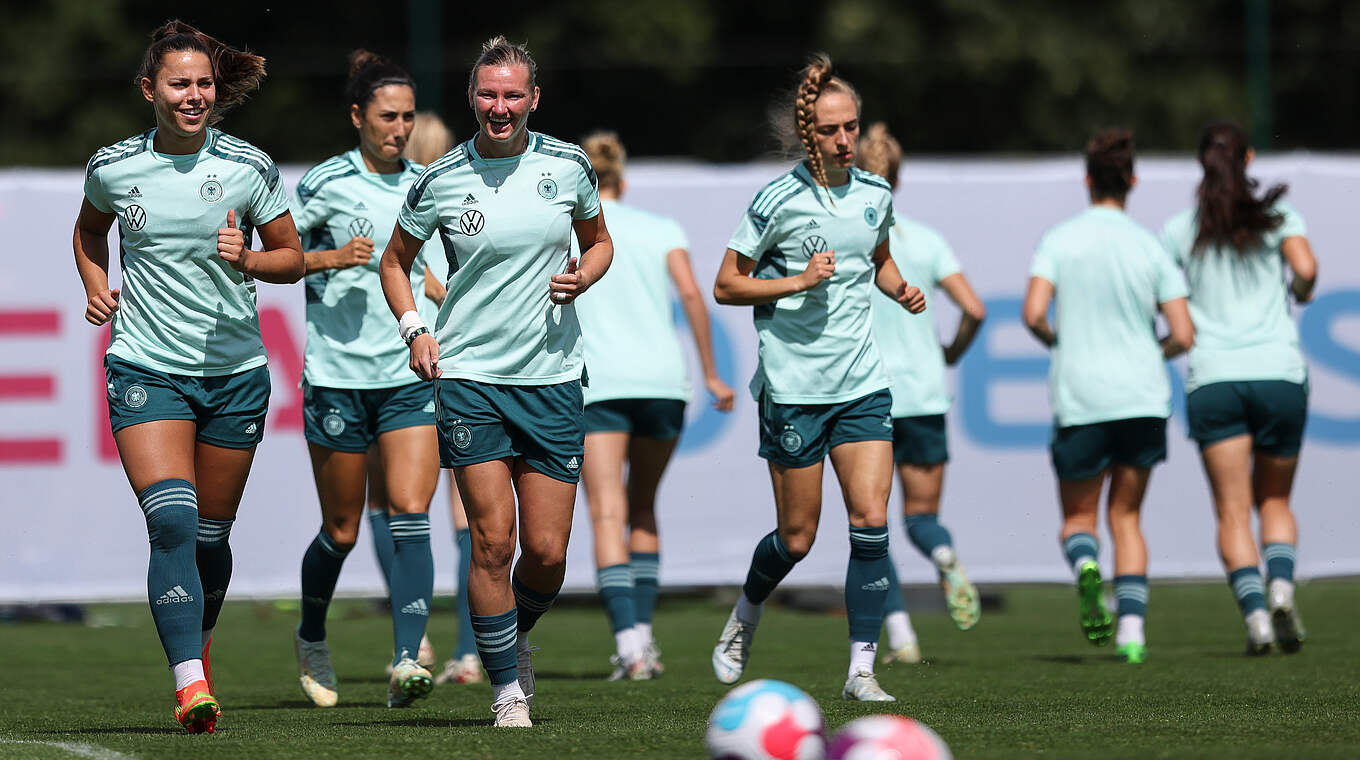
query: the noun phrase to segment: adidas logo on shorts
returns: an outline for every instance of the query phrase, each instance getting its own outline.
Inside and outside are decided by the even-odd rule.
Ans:
[[[194,597],[185,590],[180,585],[176,585],[158,598],[156,602],[157,605],[173,604],[190,602],[194,601]]]
[[[401,611],[404,614],[414,614],[428,617],[429,613],[429,609],[424,599],[420,598],[403,607]]]
[[[571,470],[577,470],[580,466],[580,462],[578,457],[574,456],[567,462],[567,468]]]
[[[875,581],[862,585],[860,590],[869,591],[887,591],[890,587],[890,583],[886,577],[882,577]]]

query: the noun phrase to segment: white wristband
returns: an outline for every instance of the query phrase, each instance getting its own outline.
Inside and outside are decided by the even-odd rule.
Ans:
[[[399,320],[399,328],[400,336],[404,342],[409,343],[408,335],[415,330],[427,327],[416,311],[411,310],[404,313]]]

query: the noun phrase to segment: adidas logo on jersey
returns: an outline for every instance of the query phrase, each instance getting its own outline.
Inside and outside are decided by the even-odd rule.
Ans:
[[[367,211],[368,209],[365,203],[361,199],[354,208],[357,211]]]
[[[128,192],[127,195],[128,198],[141,198],[142,195],[138,187],[134,185]]]
[[[816,220],[812,219],[803,229],[818,229],[820,226]]]
[[[890,583],[886,577],[882,577],[875,581],[862,585],[860,590],[869,591],[887,591],[890,587]]]
[[[404,614],[414,614],[428,617],[429,613],[429,609],[423,597],[418,599],[402,608],[401,612]]]
[[[176,585],[158,598],[156,602],[157,605],[184,603],[194,601],[194,597],[185,590],[180,585]]]
[[[473,205],[477,203],[477,200],[473,194],[469,193],[462,201],[462,205],[465,206]]]
[[[567,468],[571,470],[577,470],[580,466],[580,462],[577,456],[573,456],[567,463]]]

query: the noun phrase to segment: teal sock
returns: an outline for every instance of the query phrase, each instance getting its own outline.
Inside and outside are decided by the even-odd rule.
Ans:
[[[1266,561],[1267,575],[1271,580],[1279,579],[1293,583],[1296,555],[1296,546],[1288,543],[1269,543],[1264,546],[1264,556]]]
[[[308,642],[317,642],[326,640],[325,621],[329,605],[344,561],[352,546],[340,547],[322,528],[315,537],[304,554],[301,567],[301,620],[298,630],[299,637]]]
[[[889,585],[884,601],[883,610],[884,617],[893,612],[906,612],[905,600],[902,593],[898,576],[889,553],[887,565],[887,578]]]
[[[367,513],[372,535],[373,546],[383,579],[390,597],[392,584],[391,579],[393,558],[395,551],[394,543],[389,526],[389,517],[387,511],[375,509],[369,509]]]
[[[192,483],[175,477],[157,482],[140,492],[137,497],[146,520],[150,549],[147,578],[148,597],[155,626],[170,665],[200,658],[202,649],[203,591],[196,564],[196,537],[198,526],[196,492]]]
[[[623,563],[597,569],[597,583],[611,626],[611,630],[616,633],[633,627],[637,621],[634,598],[634,588],[629,564]]]
[[[927,513],[910,515],[905,518],[905,525],[908,538],[917,549],[927,558],[932,558],[934,550],[940,546],[952,546],[952,538],[948,530],[938,522],[938,515]]]
[[[508,684],[517,679],[517,654],[516,649],[517,611],[513,606],[508,612],[490,616],[470,615],[471,625],[475,635],[476,648],[492,685],[498,686]]]
[[[1240,609],[1244,616],[1254,611],[1265,609],[1264,585],[1259,569],[1254,566],[1248,566],[1231,571],[1228,579]]]
[[[394,664],[404,658],[416,659],[421,640],[425,633],[433,594],[433,561],[430,540],[430,528],[428,514],[391,514],[387,520],[394,546],[390,587],[394,634]]]
[[[776,586],[792,569],[796,563],[776,531],[771,531],[757,543],[743,588],[743,593],[747,600],[754,604],[763,603]]]
[[[234,520],[215,520],[199,517],[196,550],[196,563],[204,593],[204,608],[202,630],[208,631],[214,628],[224,602],[232,571],[232,555],[229,543],[229,535]]]
[[[1094,535],[1087,533],[1075,533],[1064,540],[1062,545],[1063,551],[1069,565],[1076,572],[1085,561],[1096,561],[1099,553],[1099,541]]]
[[[532,589],[524,585],[516,573],[512,573],[512,589],[516,603],[518,632],[522,634],[528,633],[534,626],[541,616],[550,608],[557,597],[560,586],[550,592],[544,592]]]
[[[1117,575],[1114,579],[1118,615],[1135,615],[1145,617],[1148,598],[1148,583],[1146,575]]]
[[[630,555],[630,568],[632,572],[634,605],[637,623],[651,623],[659,591],[659,553],[633,552]]]
[[[467,585],[470,567],[471,553],[470,529],[465,528],[456,530],[456,542],[459,554],[458,560],[457,581],[456,614],[458,621],[458,639],[454,657],[459,658],[477,652],[473,628],[471,621],[467,590]]]
[[[890,586],[888,575],[892,570],[888,552],[888,530],[886,526],[850,529],[850,555],[846,573],[845,600],[851,641],[878,642],[882,623],[885,600]]]

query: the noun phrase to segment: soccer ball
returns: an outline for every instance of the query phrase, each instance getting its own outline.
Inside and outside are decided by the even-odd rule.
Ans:
[[[892,715],[875,715],[857,719],[845,725],[832,740],[827,760],[952,760],[952,754],[941,738],[927,726],[909,718]]]
[[[824,760],[825,744],[822,715],[816,702],[803,691],[787,683],[775,680],[762,679],[749,682],[732,690],[718,703],[710,716],[706,737],[707,746],[711,757],[717,760]]]

